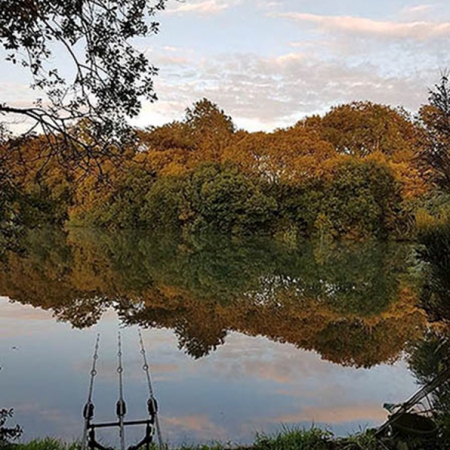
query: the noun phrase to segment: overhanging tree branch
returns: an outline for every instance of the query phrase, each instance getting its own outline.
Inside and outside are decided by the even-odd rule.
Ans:
[[[27,118],[33,122],[26,134],[34,132],[40,127],[44,133],[50,133],[50,143],[62,145],[59,149],[60,154],[72,157],[80,152],[90,160],[96,153],[103,154],[110,148],[117,149],[130,141],[131,132],[127,119],[139,113],[143,100],[156,101],[156,95],[153,89],[153,78],[158,72],[144,54],[129,43],[132,38],[151,35],[158,32],[158,24],[153,18],[157,12],[164,9],[167,0],[110,0],[106,2],[98,0],[0,0],[0,44],[8,53],[7,60],[15,64],[21,64],[29,70],[33,77],[33,87],[44,92],[48,100],[27,108],[20,108],[0,102],[0,116],[12,114]],[[51,65],[57,43],[74,64],[70,77],[61,76],[57,66]],[[78,129],[81,122],[82,132]]]

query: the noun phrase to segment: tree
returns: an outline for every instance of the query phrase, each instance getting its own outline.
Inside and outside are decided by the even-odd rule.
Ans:
[[[425,174],[430,176],[433,182],[442,190],[448,192],[450,191],[450,90],[448,77],[444,74],[441,78],[440,84],[435,86],[434,90],[430,90],[429,100],[429,104],[422,107],[420,111],[420,119],[425,131],[422,154],[422,159],[425,163]]]
[[[260,177],[270,183],[286,183],[297,184],[303,182],[307,179],[316,177],[322,170],[324,161],[337,155],[331,144],[320,137],[318,133],[313,130],[300,126],[284,129],[280,129],[270,133],[259,132],[246,135],[235,144],[225,150],[223,159],[237,164],[243,171]]]
[[[335,107],[322,118],[314,116],[299,123],[300,126],[316,129],[322,138],[333,144],[338,153],[359,156],[366,156],[376,152],[381,152],[397,160],[408,159],[415,150],[417,143],[417,131],[407,112],[399,108],[395,109],[388,106],[366,102],[354,102]]]
[[[330,219],[338,235],[365,236],[371,235],[386,236],[392,228],[395,217],[395,207],[400,203],[399,187],[390,168],[386,165],[369,158],[362,160],[346,157],[341,160],[336,160],[327,177],[324,189],[324,195],[320,211]]]
[[[236,130],[231,117],[226,115],[218,106],[207,99],[203,98],[195,103],[191,108],[187,108],[184,122],[187,127],[187,134],[200,152],[201,159],[218,160],[222,152],[230,143],[232,137]]]
[[[152,80],[157,72],[143,53],[136,49],[129,41],[134,38],[157,33],[159,24],[153,20],[154,13],[165,8],[166,0],[107,0],[0,0],[0,45],[7,51],[7,60],[14,64],[20,64],[29,70],[33,78],[33,88],[43,91],[47,97],[45,101],[38,99],[33,106],[22,108],[0,102],[0,117],[12,114],[27,118],[30,122],[28,134],[40,129],[44,131],[53,147],[80,161],[87,161],[95,148],[101,153],[128,138],[130,130],[126,119],[137,115],[141,108],[141,99],[156,100]],[[66,78],[52,62],[61,49],[73,64],[73,79]],[[74,124],[82,120],[88,137],[76,134]]]
[[[257,182],[246,176],[233,165],[206,164],[198,167],[192,174],[185,191],[186,199],[188,203],[188,216],[191,222],[193,231],[209,228],[226,233],[242,234],[268,230],[277,207],[275,199],[265,194]]]

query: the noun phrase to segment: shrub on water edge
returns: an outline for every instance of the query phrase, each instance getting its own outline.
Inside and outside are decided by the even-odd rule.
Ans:
[[[183,192],[185,188],[186,180],[179,177],[164,177],[157,180],[145,196],[140,213],[139,221],[144,228],[157,229],[176,229],[181,227],[182,223],[180,217],[182,214],[184,200],[184,196]]]
[[[418,235],[418,240],[424,247],[420,252],[423,259],[428,262],[437,264],[440,266],[444,265],[448,267],[450,251],[450,210],[441,210],[440,214],[436,216],[432,216],[426,211],[422,209],[417,212],[416,217],[416,223]]]

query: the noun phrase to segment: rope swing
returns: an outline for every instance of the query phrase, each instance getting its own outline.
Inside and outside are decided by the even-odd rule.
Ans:
[[[94,408],[93,397],[94,379],[97,374],[97,364],[100,335],[97,335],[94,351],[87,401],[83,409],[84,425],[81,450],[114,450],[103,446],[97,441],[95,433],[96,429],[103,428],[117,427],[119,431],[120,445],[120,450],[138,450],[143,448],[149,450],[156,430],[160,450],[164,448],[158,416],[158,408],[153,389],[150,372],[150,367],[148,363],[142,333],[138,328],[140,350],[143,360],[143,364],[142,368],[146,374],[149,396],[147,403],[148,418],[143,420],[125,421],[126,411],[126,405],[124,397],[123,378],[124,369],[122,362],[122,340],[121,333],[118,331],[117,346],[118,346],[117,357],[118,365],[116,371],[118,375],[118,391],[119,397],[116,404],[116,411],[117,421],[101,423],[93,423],[95,406]],[[125,427],[136,425],[145,425],[145,436],[136,444],[126,448]]]

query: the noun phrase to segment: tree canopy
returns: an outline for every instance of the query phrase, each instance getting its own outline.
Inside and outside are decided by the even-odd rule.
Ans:
[[[87,174],[81,167],[63,167],[53,158],[45,137],[31,137],[17,143],[17,152],[8,152],[8,146],[0,146],[1,165],[11,178],[15,191],[4,189],[4,211],[0,209],[0,222],[8,226],[20,217],[26,226],[69,221],[72,225],[112,228],[167,228],[195,232],[213,229],[232,234],[250,234],[263,232],[291,240],[303,236],[317,236],[365,238],[370,236],[402,238],[411,237],[416,209],[428,194],[430,187],[421,177],[417,158],[422,127],[407,116],[386,106],[369,103],[342,105],[322,117],[312,117],[291,127],[270,132],[251,133],[236,129],[232,119],[219,106],[207,99],[201,99],[188,108],[182,120],[138,131],[136,145],[123,147],[120,164],[108,154],[100,154]],[[346,142],[353,133],[362,137],[351,152]],[[329,116],[341,115],[348,118],[345,131],[340,128],[340,120],[329,121]],[[380,119],[372,126],[360,133],[366,117]],[[390,128],[385,136],[378,129]]]

